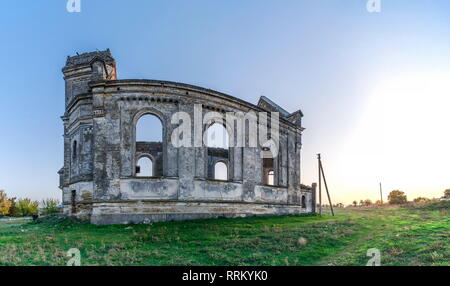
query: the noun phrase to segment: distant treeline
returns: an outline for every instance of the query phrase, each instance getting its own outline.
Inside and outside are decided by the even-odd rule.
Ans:
[[[389,193],[388,198],[388,204],[393,205],[399,205],[409,203],[406,194],[402,191],[398,190],[394,190]],[[359,202],[355,200],[352,204],[347,206],[356,207],[364,207],[376,205],[382,205],[383,203],[380,199],[373,203],[370,199],[369,199],[364,200],[360,200]],[[423,203],[445,199],[450,199],[450,189],[444,190],[444,197],[437,199],[435,198],[431,199],[424,197],[420,197],[416,198],[411,202],[418,203]],[[344,207],[344,204],[338,203],[333,207]]]
[[[28,198],[17,199],[16,197],[9,198],[4,190],[0,190],[0,216],[8,216],[17,217],[30,216],[40,214],[46,215],[55,213],[59,211],[59,201],[55,199],[46,199],[41,202],[32,200]]]

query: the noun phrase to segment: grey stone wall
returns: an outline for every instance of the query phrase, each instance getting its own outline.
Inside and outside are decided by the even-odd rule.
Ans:
[[[64,167],[59,171],[65,213],[81,217],[89,217],[93,223],[141,222],[148,220],[181,219],[201,217],[234,216],[314,212],[315,202],[314,189],[302,187],[300,180],[300,158],[302,126],[300,112],[290,114],[267,99],[261,100],[259,105],[254,105],[228,95],[194,86],[179,83],[149,80],[116,80],[115,62],[109,51],[79,55],[69,58],[63,70],[66,82],[66,112],[62,118],[64,123]],[[214,110],[219,116],[229,112],[259,112],[280,111],[280,154],[274,160],[275,186],[267,186],[264,177],[263,160],[260,155],[262,147],[232,147],[227,150],[215,150],[204,146],[174,148],[171,134],[178,124],[171,124],[172,116],[181,110],[194,119]],[[152,114],[160,119],[163,129],[162,142],[136,142],[136,123],[144,114]],[[154,178],[136,177],[136,161],[144,154],[151,155],[157,168]],[[229,169],[228,181],[214,181],[213,166],[217,161],[226,161]],[[191,121],[192,131],[192,144],[194,144],[195,123]],[[236,128],[237,124],[245,125],[245,121],[233,123],[229,128]],[[74,141],[78,141],[76,156],[73,155]],[[195,113],[196,104],[201,107],[201,115]],[[302,196],[305,196],[306,208],[302,208]],[[74,203],[72,192],[77,194]],[[202,131],[208,126],[202,124]],[[248,132],[245,141],[249,141]]]

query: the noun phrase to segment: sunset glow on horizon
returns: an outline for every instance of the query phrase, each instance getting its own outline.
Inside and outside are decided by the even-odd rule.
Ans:
[[[383,198],[386,202],[388,193],[393,190],[400,190],[405,192],[409,200],[419,197],[438,198],[442,197],[445,189],[449,189],[450,135],[449,124],[450,90],[450,73],[437,73],[433,71],[421,71],[414,73],[406,73],[399,75],[384,75],[383,79],[377,82],[368,91],[369,97],[356,126],[337,148],[336,154],[332,154],[332,159],[327,161],[325,155],[325,167],[328,171],[328,181],[333,183],[333,203],[342,202],[350,205],[353,200],[370,199],[374,202],[380,199],[379,190],[379,182],[383,187]]]

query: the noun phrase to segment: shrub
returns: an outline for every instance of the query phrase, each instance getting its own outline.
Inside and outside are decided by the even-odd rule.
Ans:
[[[411,208],[423,210],[430,210],[435,211],[433,210],[442,211],[446,211],[450,209],[450,201],[438,201],[436,202],[432,202],[418,206],[411,206]]]
[[[388,198],[389,204],[403,204],[407,203],[407,197],[404,192],[397,190],[392,190],[388,196]]]
[[[364,202],[364,205],[367,206],[371,206],[372,205],[372,201],[370,199],[366,199]]]
[[[413,202],[418,203],[423,203],[430,202],[430,199],[422,197],[417,197],[419,198],[415,198],[413,201]]]
[[[446,189],[444,193],[444,197],[446,198],[450,198],[450,189]]]
[[[42,214],[47,215],[53,214],[58,212],[59,210],[59,206],[58,208],[59,202],[59,201],[55,199],[47,199],[42,201]]]
[[[35,201],[30,200],[32,199],[26,198],[24,199],[19,199],[17,205],[17,216],[28,216],[36,214],[38,214],[38,212],[39,202]]]

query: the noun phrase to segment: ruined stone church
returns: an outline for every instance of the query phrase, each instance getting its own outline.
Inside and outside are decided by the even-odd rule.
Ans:
[[[65,112],[62,118],[64,125],[64,166],[59,172],[65,214],[88,220],[95,224],[139,223],[187,219],[309,213],[315,212],[315,184],[311,187],[301,184],[300,177],[301,168],[300,154],[302,143],[302,111],[289,113],[266,97],[261,97],[257,105],[252,104],[235,97],[211,90],[187,84],[156,80],[118,80],[115,61],[110,50],[79,54],[68,58],[63,71],[65,83]],[[212,118],[205,122],[201,120],[206,113],[218,116],[230,113],[277,113],[279,129],[277,155],[271,157],[271,147],[259,146],[236,146],[237,137],[228,134],[237,127],[250,128],[245,120],[230,122]],[[189,115],[193,120],[200,116],[201,131],[208,133],[209,128],[225,128],[223,144],[211,145],[204,143],[193,147],[175,146],[177,137],[173,135],[180,122],[174,122],[173,115],[180,112]],[[244,132],[243,142],[251,141],[249,132]],[[268,115],[267,126],[273,125],[274,118]],[[270,156],[261,156],[264,152]]]

